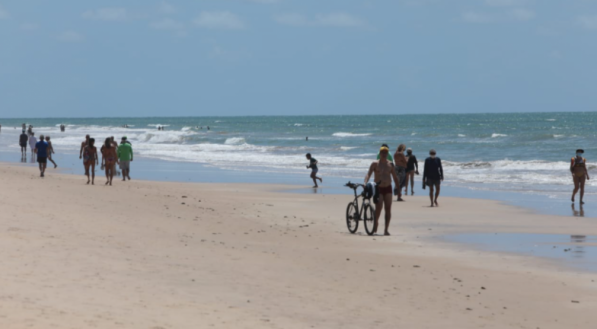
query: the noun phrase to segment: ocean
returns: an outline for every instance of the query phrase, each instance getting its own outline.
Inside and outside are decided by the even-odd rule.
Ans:
[[[389,144],[392,154],[401,142],[413,150],[421,165],[432,147],[443,161],[446,185],[476,190],[497,191],[510,191],[546,195],[554,198],[569,197],[571,186],[569,163],[577,148],[583,148],[589,165],[589,173],[597,178],[594,161],[597,157],[596,132],[597,112],[584,113],[454,114],[418,115],[314,116],[188,117],[132,118],[99,118],[1,119],[0,152],[19,154],[18,139],[22,123],[31,124],[36,135],[50,135],[56,152],[76,154],[85,134],[90,134],[100,145],[107,136],[126,136],[132,142],[136,155],[157,160],[196,163],[225,170],[283,174],[307,174],[305,154],[309,152],[319,161],[320,174],[324,177],[338,177],[361,181],[383,142]],[[594,179],[587,182],[587,195],[596,194]],[[65,133],[58,130],[61,124],[67,125]],[[163,126],[166,130],[158,131],[157,126]]]

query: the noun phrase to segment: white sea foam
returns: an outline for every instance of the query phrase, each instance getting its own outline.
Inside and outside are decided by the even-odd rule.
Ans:
[[[466,135],[462,134],[458,134],[458,137],[466,137]]]
[[[549,121],[552,122],[557,120],[555,119],[547,119],[544,121]]]
[[[301,127],[299,126],[303,126],[303,124],[299,123],[295,123],[294,126]]]
[[[337,133],[333,133],[332,136],[339,137],[361,137],[373,135],[370,133],[355,133],[339,132],[335,132]]]
[[[504,134],[494,133],[491,135],[491,139],[492,138],[507,137],[509,135]]]
[[[246,140],[242,137],[234,137],[232,138],[228,138],[224,143],[224,144],[229,145],[235,145],[246,144]]]
[[[171,125],[161,124],[149,124],[146,126],[151,127],[168,127]]]
[[[351,147],[345,146],[341,146],[340,148],[342,151],[346,151],[358,148],[356,147]]]
[[[565,137],[565,135],[561,135],[555,134],[552,136],[555,138],[561,138]]]

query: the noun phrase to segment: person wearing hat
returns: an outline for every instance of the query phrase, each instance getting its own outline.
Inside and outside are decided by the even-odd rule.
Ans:
[[[382,208],[385,210],[385,226],[384,235],[390,235],[389,230],[389,226],[391,219],[391,210],[393,198],[392,179],[393,179],[396,186],[399,186],[399,180],[392,162],[388,160],[389,148],[385,146],[382,146],[379,151],[380,159],[371,163],[369,170],[364,180],[365,186],[373,174],[374,176],[374,181],[377,185],[377,189],[379,192],[379,199],[375,206],[375,222],[373,231],[374,235],[377,231]]]
[[[584,149],[576,149],[576,157],[573,157],[571,160],[570,170],[572,174],[574,184],[574,188],[571,200],[574,204],[576,193],[580,190],[580,204],[584,204],[583,199],[584,195],[584,191],[585,181],[590,179],[586,165],[586,159],[583,157],[584,153]]]
[[[130,162],[133,161],[133,154],[132,145],[126,141],[128,137],[124,136],[121,138],[121,142],[118,147],[117,152],[120,163],[120,168],[122,171],[123,182],[127,179],[130,180]]]
[[[440,193],[440,185],[444,178],[443,169],[440,158],[436,157],[436,152],[433,148],[429,152],[430,156],[425,160],[423,178],[423,190],[427,185],[430,188],[429,195],[431,203],[431,207],[439,206],[437,199]],[[433,194],[435,189],[435,195]]]

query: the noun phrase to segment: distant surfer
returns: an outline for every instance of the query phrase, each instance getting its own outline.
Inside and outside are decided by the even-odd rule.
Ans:
[[[574,188],[571,200],[573,202],[575,202],[575,197],[576,193],[580,190],[580,205],[584,204],[583,199],[584,195],[584,191],[585,181],[590,179],[587,168],[586,164],[586,160],[583,156],[585,151],[581,149],[576,149],[576,157],[573,157],[571,160],[570,170],[572,174],[574,184]]]
[[[307,135],[306,140],[307,142],[309,140]]]
[[[306,157],[310,162],[306,169],[312,169],[310,176],[313,180],[314,184],[313,188],[318,188],[317,180],[321,181],[322,183],[322,178],[318,177],[317,178],[318,168],[318,161],[314,158],[312,157],[310,153],[306,153]]]

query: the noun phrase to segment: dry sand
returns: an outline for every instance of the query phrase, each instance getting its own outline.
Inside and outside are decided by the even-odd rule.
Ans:
[[[426,197],[409,197],[406,202],[394,205],[394,219],[391,227],[392,237],[371,237],[347,234],[343,214],[350,197],[339,195],[313,195],[282,193],[288,187],[244,184],[193,184],[135,181],[106,186],[100,176],[96,186],[86,186],[84,176],[59,175],[49,171],[43,180],[35,168],[1,165],[0,170],[0,247],[2,251],[0,270],[0,328],[293,328],[595,328],[597,324],[597,275],[564,268],[546,261],[522,256],[478,251],[465,246],[442,243],[429,236],[460,232],[534,232],[571,234],[570,230],[597,235],[594,219],[586,219],[539,215],[492,201],[441,198],[441,208],[427,208]]]

